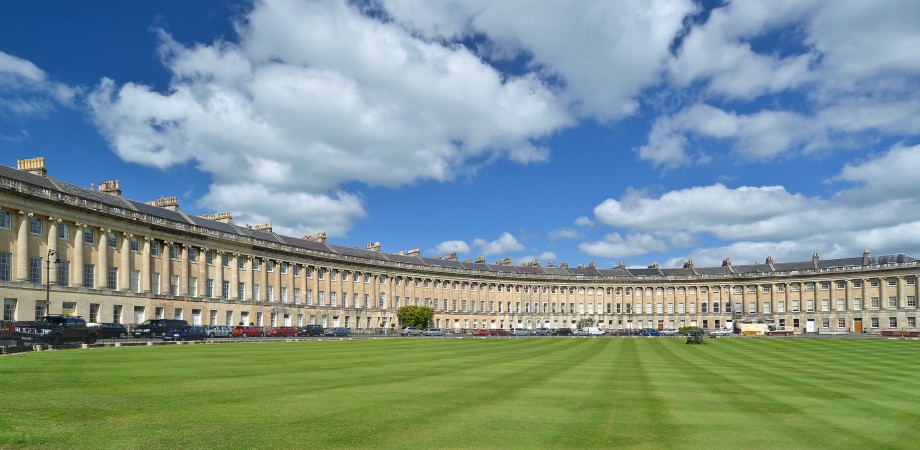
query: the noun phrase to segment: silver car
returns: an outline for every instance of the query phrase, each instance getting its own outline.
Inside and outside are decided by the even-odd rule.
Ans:
[[[222,337],[232,337],[232,327],[217,325],[213,325],[215,326],[208,327],[206,331],[209,338]]]
[[[526,329],[522,328],[514,328],[512,332],[512,335],[517,336],[527,336],[530,334]]]
[[[424,331],[424,335],[429,336],[444,336],[444,335],[443,331],[439,328],[429,328]]]

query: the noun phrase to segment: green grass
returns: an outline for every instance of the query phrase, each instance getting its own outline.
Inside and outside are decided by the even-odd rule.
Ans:
[[[704,346],[687,346],[681,338],[534,339],[398,339],[130,347],[31,353],[0,358],[0,448],[628,448],[917,448],[920,432],[920,343],[914,341],[835,339],[717,339]]]

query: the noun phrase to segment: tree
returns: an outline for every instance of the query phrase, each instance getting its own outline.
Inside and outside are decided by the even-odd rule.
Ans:
[[[402,325],[403,327],[412,326],[420,328],[426,328],[433,323],[434,312],[433,308],[427,306],[408,305],[398,308],[397,317]]]
[[[577,328],[585,328],[590,327],[594,325],[594,320],[589,318],[582,318],[576,324]]]

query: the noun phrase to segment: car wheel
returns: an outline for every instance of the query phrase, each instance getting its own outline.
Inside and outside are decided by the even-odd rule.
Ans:
[[[151,332],[149,336],[149,337],[154,339],[157,338],[157,333],[155,332]]]
[[[90,334],[87,338],[86,343],[89,344],[94,344],[97,340],[97,335],[95,334]]]
[[[259,333],[259,337],[263,337],[265,336],[264,331],[263,333]]]
[[[122,339],[126,338],[127,334],[125,332],[121,332],[118,334],[118,338]]]
[[[213,338],[215,337],[215,334],[212,332],[208,334],[208,337]]]
[[[791,336],[792,333],[791,332],[787,332],[786,334],[785,332],[785,336]]]
[[[247,338],[248,336],[249,335],[245,332],[243,332],[242,335],[243,338]]]

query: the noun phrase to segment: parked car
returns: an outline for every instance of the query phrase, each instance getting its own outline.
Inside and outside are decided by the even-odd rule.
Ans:
[[[350,335],[350,329],[342,327],[334,327],[325,331],[324,334],[325,336],[344,337]]]
[[[490,331],[493,336],[509,336],[512,334],[510,330],[504,329],[494,329]]]
[[[597,327],[585,327],[583,329],[588,336],[603,336],[606,334],[603,328]]]
[[[275,337],[294,337],[299,335],[299,329],[295,327],[285,326],[281,327],[277,327],[273,328],[268,332],[268,336]]]
[[[149,319],[135,327],[132,334],[135,338],[146,337],[155,338],[162,335],[164,332],[179,328],[188,326],[188,321],[176,319]]]
[[[439,328],[428,328],[422,333],[426,336],[444,336],[444,332]]]
[[[212,338],[219,337],[232,337],[233,330],[230,326],[222,325],[215,325],[207,328],[208,337]]]
[[[569,336],[573,334],[573,330],[569,328],[565,327],[561,327],[563,328],[559,328],[552,331],[552,335],[559,336]]]
[[[411,327],[406,327],[400,330],[400,335],[405,336],[420,336],[422,335],[422,331],[415,327],[413,327],[409,326]]]
[[[534,330],[531,334],[535,336],[548,336],[552,333],[551,332],[548,328],[542,327]]]
[[[325,331],[323,325],[314,324],[309,325],[305,326],[299,328],[299,332],[300,336],[323,336]]]
[[[662,336],[662,332],[658,330],[649,328],[650,329],[647,329],[643,330],[642,335],[645,336]]]
[[[511,333],[512,335],[517,336],[527,336],[530,334],[529,333],[526,329],[522,328],[514,328]]]
[[[233,328],[233,337],[261,337],[265,336],[265,332],[261,327],[251,326],[237,326]]]
[[[679,334],[679,329],[669,328],[661,331],[661,335],[668,336],[675,336]]]
[[[168,331],[163,333],[162,337],[163,341],[178,341],[207,340],[208,332],[205,328],[198,326],[187,326]]]
[[[484,329],[475,329],[472,333],[472,335],[477,336],[489,336],[492,334],[492,330],[486,329],[482,328]]]
[[[124,325],[117,323],[88,323],[87,326],[95,328],[98,334],[98,339],[115,338],[125,338],[128,334],[128,330]]]
[[[582,328],[578,328],[574,330],[573,335],[576,336],[587,336],[588,334],[586,329]]]
[[[732,334],[733,330],[729,328],[721,328],[723,329],[716,330],[709,333],[710,338],[729,336]]]

